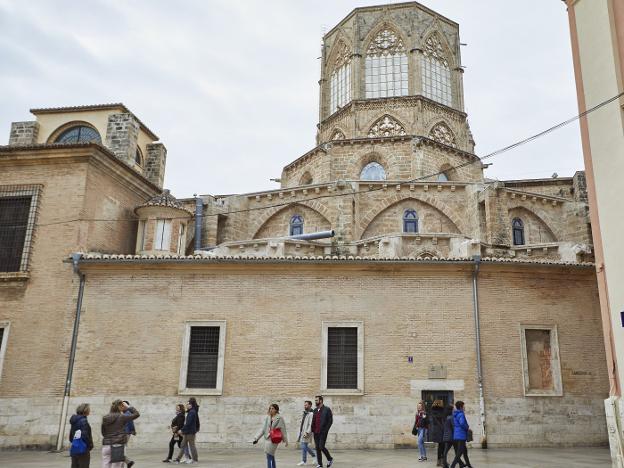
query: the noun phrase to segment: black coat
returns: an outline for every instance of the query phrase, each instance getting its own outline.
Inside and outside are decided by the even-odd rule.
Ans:
[[[444,429],[444,425],[447,414],[444,408],[434,407],[430,411],[430,426],[429,430],[430,440],[433,442],[439,443],[443,442]]]
[[[177,413],[175,417],[172,420],[171,425],[172,431],[173,431],[175,427],[175,432],[181,430],[184,425],[185,420],[185,416],[184,413]]]
[[[314,418],[320,411],[320,432],[318,433],[323,433],[327,434],[330,428],[333,423],[333,415],[331,409],[328,407],[323,405],[320,409],[316,407],[313,412],[314,413],[313,418],[312,429],[314,432]]]
[[[446,417],[444,422],[443,439],[444,442],[452,442],[454,439],[453,416],[452,414],[448,414]]]
[[[93,449],[93,441],[92,437],[91,428],[89,424],[86,416],[82,415],[73,415],[70,419],[71,428],[69,438],[70,442],[74,440],[74,436],[77,430],[81,430],[81,438],[87,445],[89,451]]]

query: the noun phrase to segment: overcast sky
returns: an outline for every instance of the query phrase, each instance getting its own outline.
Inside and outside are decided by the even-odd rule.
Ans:
[[[11,121],[33,120],[29,108],[122,102],[159,136],[168,149],[165,185],[176,195],[242,193],[279,187],[268,179],[280,177],[282,167],[314,147],[318,110],[319,61],[321,36],[356,7],[383,3],[363,0],[224,0],[176,1],[152,0],[84,1],[0,0],[0,144],[7,144]],[[526,0],[519,2],[492,0],[426,0],[421,3],[459,23],[462,46],[466,110],[477,145],[476,152],[479,157],[535,133],[578,113],[565,4],[557,0]],[[489,161],[495,164],[485,172],[488,177],[504,179],[548,177],[554,172],[567,177],[583,167],[578,124],[573,125]]]

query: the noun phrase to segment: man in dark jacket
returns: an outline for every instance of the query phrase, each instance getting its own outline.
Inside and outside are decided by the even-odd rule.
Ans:
[[[195,437],[198,430],[198,419],[196,407],[189,401],[186,406],[187,413],[184,425],[179,432],[182,437],[181,447],[175,460],[174,463],[179,463],[184,453],[184,449],[188,444],[191,456],[191,463],[198,463],[198,456],[195,444]]]
[[[455,457],[450,467],[453,468],[458,464],[461,466],[470,466],[467,451],[466,443],[469,426],[464,413],[464,401],[457,401],[455,404],[456,409],[453,413],[453,423],[455,447]],[[463,454],[466,464],[462,463],[460,458]]]
[[[325,445],[329,430],[333,422],[333,415],[331,409],[323,405],[323,397],[319,395],[315,397],[316,407],[313,412],[312,429],[314,436],[315,444],[317,452],[317,468],[323,467],[323,453],[328,459],[327,467],[331,467],[333,463],[333,459],[330,454]]]
[[[83,454],[71,456],[72,462],[71,468],[89,468],[90,460],[90,452],[93,448],[93,442],[91,428],[86,417],[90,414],[90,405],[85,403],[78,405],[76,410],[76,414],[71,416],[70,421],[71,427],[69,437],[70,444],[73,441],[77,431],[80,430],[81,434],[80,438],[82,439],[87,446],[87,451]]]

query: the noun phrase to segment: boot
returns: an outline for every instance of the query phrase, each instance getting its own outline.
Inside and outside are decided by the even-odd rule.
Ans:
[[[439,458],[438,457],[436,466],[442,466],[442,460],[443,459]]]

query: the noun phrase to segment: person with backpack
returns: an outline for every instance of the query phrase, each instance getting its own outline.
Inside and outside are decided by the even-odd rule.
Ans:
[[[417,404],[417,411],[415,417],[415,425],[417,429],[418,445],[420,456],[418,461],[427,461],[426,453],[425,444],[426,435],[429,425],[429,419],[427,414],[425,410],[425,406],[423,400]]]
[[[443,440],[444,426],[446,415],[442,400],[437,399],[433,403],[430,412],[430,423],[429,438],[431,442],[437,443],[437,462],[436,466],[442,466],[444,447],[445,445]]]
[[[182,436],[182,440],[178,455],[172,462],[179,464],[181,459],[185,452],[187,445],[190,452],[191,458],[190,463],[194,464],[198,463],[198,456],[195,441],[196,435],[199,429],[199,425],[197,412],[199,407],[193,397],[187,403],[186,407],[187,411],[186,418],[183,427],[178,430],[178,434]]]
[[[261,438],[264,442],[264,451],[266,455],[267,464],[267,468],[276,468],[275,452],[278,446],[283,441],[286,448],[288,445],[288,441],[285,422],[279,413],[279,406],[274,403],[269,406],[268,413],[265,419],[262,427],[253,440],[253,444],[256,445]]]
[[[77,407],[76,412],[70,419],[71,427],[69,437],[71,444],[70,450],[71,462],[71,468],[89,468],[90,462],[90,452],[93,448],[93,442],[91,428],[87,418],[90,413],[90,405],[86,403],[82,403]]]

